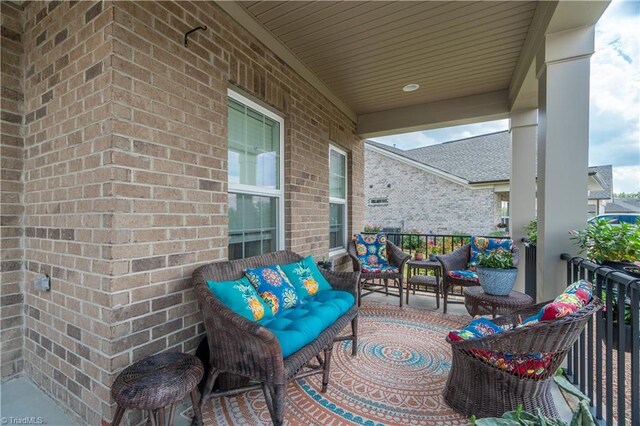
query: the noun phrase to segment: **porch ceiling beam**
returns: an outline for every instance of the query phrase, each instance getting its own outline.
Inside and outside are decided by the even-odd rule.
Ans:
[[[357,122],[357,115],[312,71],[301,61],[297,58],[293,52],[287,47],[274,35],[245,10],[244,7],[235,1],[216,1],[216,4],[289,66],[304,79],[308,82],[348,117],[354,122]]]
[[[394,134],[419,131],[437,128],[508,118],[509,114],[508,90],[501,90],[470,96],[432,102],[383,111],[358,115],[357,133],[364,138],[384,136]]]
[[[539,2],[533,18],[512,77],[509,89],[509,96],[510,106],[512,111],[531,109],[537,107],[537,82],[535,78],[534,67],[534,63],[537,51],[544,42],[545,33],[551,21],[553,14],[559,2],[553,1],[551,2]]]
[[[595,25],[606,9],[611,0],[595,0],[593,1],[557,1],[539,2],[513,74],[509,90],[509,99],[511,110],[516,111],[526,110],[538,107],[538,89],[536,76],[535,63],[536,54],[544,44],[546,35],[571,29]]]

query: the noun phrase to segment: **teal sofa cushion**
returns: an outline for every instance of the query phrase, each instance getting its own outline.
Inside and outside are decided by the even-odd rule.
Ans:
[[[281,265],[281,268],[295,288],[298,295],[303,299],[307,299],[317,294],[325,291],[332,290],[332,286],[324,277],[318,268],[312,256],[308,256],[300,261],[285,265]]]
[[[240,279],[235,281],[224,281],[220,282],[212,281],[207,281],[207,285],[211,292],[227,307],[236,313],[250,320],[257,321],[264,319],[274,317],[270,307],[266,305],[253,286],[245,276]]]
[[[271,265],[271,266],[247,269],[244,272],[246,276],[253,285],[262,299],[272,309],[274,316],[285,310],[297,306],[302,302],[298,296],[294,287],[281,269],[279,265]]]
[[[336,290],[330,290],[319,293],[308,299],[304,304],[293,309],[284,310],[276,316],[262,320],[259,323],[274,333],[280,344],[285,358],[289,356],[313,341],[326,329],[331,326],[334,322],[354,305],[355,299],[353,295],[347,292]]]

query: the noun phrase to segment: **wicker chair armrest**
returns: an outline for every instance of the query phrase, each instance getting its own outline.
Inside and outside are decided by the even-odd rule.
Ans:
[[[353,271],[360,271],[361,267],[360,262],[357,256],[356,246],[354,241],[350,240],[348,243],[347,248],[347,252],[352,261]]]
[[[285,372],[282,351],[278,341],[273,333],[256,322],[247,319],[229,309],[213,295],[206,285],[203,280],[196,279],[194,285],[199,306],[202,313],[209,344],[210,363],[221,371],[234,373],[257,380],[275,383],[285,383]]]
[[[588,319],[604,306],[599,298],[594,298],[589,304],[574,313],[552,321],[542,321],[532,325],[513,329],[497,334],[469,340],[451,341],[452,347],[467,351],[474,349],[498,352],[523,354],[528,353],[553,353],[566,351],[581,332]],[[494,321],[499,325],[516,325],[516,318],[537,312],[546,303],[541,303],[507,316],[508,318],[502,317]]]
[[[338,272],[321,269],[321,273],[327,280],[335,290],[339,290],[348,292],[355,296],[356,296],[359,282],[360,278],[360,271],[352,272]]]
[[[445,277],[449,271],[458,270],[463,270],[467,269],[467,265],[469,261],[470,249],[470,244],[466,244],[454,251],[445,255],[440,255],[436,256],[437,260],[442,264],[443,271]]]
[[[410,255],[404,252],[398,247],[389,241],[387,241],[387,254],[390,265],[398,268],[401,273],[404,267],[405,263],[411,259]]]

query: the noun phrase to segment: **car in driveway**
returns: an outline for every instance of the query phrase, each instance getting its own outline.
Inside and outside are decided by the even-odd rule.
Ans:
[[[587,223],[592,223],[596,219],[604,219],[608,220],[612,224],[619,224],[623,223],[638,224],[640,225],[640,214],[636,213],[625,213],[623,214],[602,214],[588,219]]]

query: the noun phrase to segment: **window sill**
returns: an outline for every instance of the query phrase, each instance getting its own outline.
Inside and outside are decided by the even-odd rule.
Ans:
[[[339,255],[346,254],[347,252],[346,248],[340,248],[336,249],[330,250],[328,254],[329,258]]]

